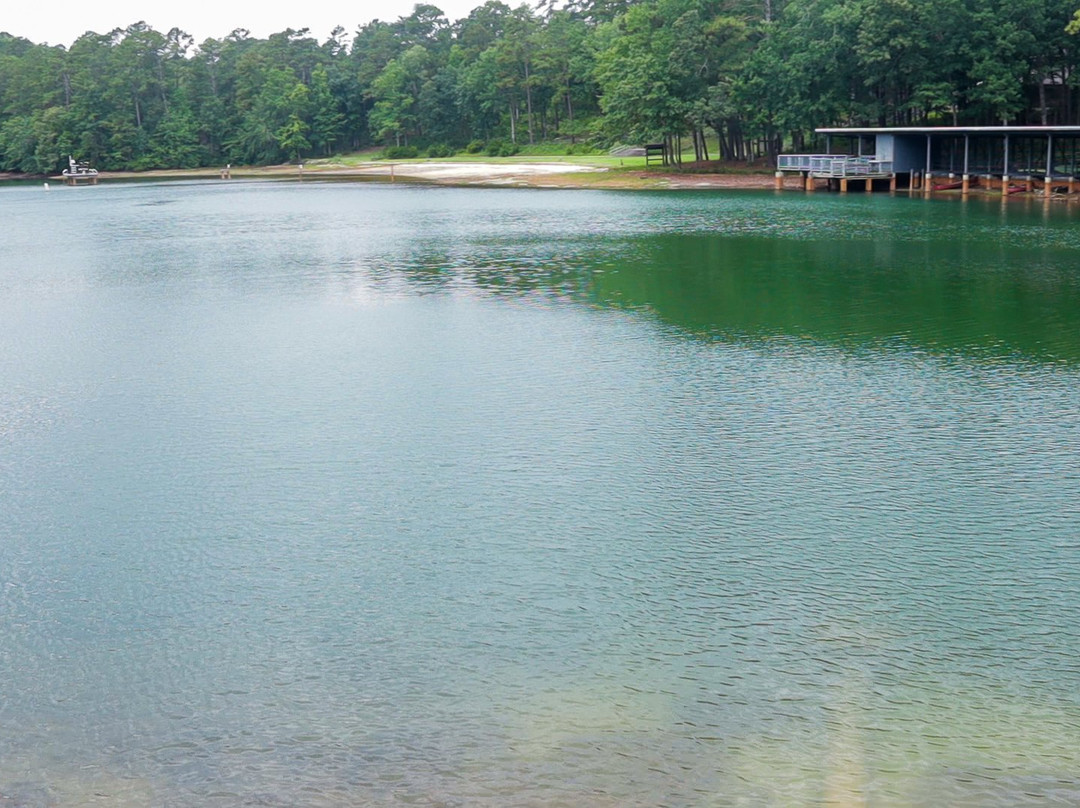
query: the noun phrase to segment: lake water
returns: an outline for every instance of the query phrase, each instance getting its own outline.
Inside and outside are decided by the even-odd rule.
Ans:
[[[240,182],[0,188],[0,808],[103,806],[966,806],[1076,805],[1080,786],[1080,213],[1056,205],[787,193],[623,193]]]

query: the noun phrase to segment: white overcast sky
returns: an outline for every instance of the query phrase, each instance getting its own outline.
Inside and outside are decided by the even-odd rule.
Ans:
[[[258,38],[290,28],[310,28],[312,36],[323,42],[337,24],[351,36],[359,25],[378,19],[391,21],[411,13],[416,0],[317,0],[311,3],[295,3],[284,0],[187,0],[183,2],[149,2],[145,0],[89,0],[36,3],[32,0],[5,0],[0,15],[0,30],[39,43],[67,46],[88,30],[103,34],[142,20],[163,34],[175,26],[194,36],[196,44],[210,37],[223,38],[236,28],[245,28]],[[451,21],[464,17],[485,0],[445,0],[431,3],[441,9]],[[515,7],[518,2],[507,2]]]

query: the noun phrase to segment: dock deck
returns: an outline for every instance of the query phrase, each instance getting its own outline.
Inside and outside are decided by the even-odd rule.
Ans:
[[[891,178],[894,172],[892,161],[878,160],[874,158],[843,155],[796,154],[778,156],[777,171],[805,173],[810,177],[832,179],[860,179]]]

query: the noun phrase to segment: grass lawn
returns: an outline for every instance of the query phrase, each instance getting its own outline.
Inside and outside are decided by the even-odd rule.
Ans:
[[[432,158],[422,157],[384,162],[409,163],[485,163],[504,164],[546,162],[580,166],[593,166],[610,170],[624,169],[638,171],[646,169],[645,157],[619,157],[601,153],[568,155],[557,151],[554,144],[539,144],[533,147],[524,146],[519,154],[508,157],[494,157],[484,153],[469,154],[465,150],[446,158]],[[320,167],[355,167],[383,161],[379,159],[382,149],[370,149],[348,154],[318,159],[310,159],[304,162],[313,168]],[[709,163],[708,173],[758,174],[772,170],[766,165],[757,165]],[[693,151],[683,152],[684,163],[692,163],[694,159]],[[671,170],[654,164],[648,169],[659,171]],[[565,153],[565,145],[560,149]]]

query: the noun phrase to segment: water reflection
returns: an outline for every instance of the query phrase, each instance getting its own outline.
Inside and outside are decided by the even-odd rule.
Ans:
[[[6,685],[0,748],[0,805],[210,805],[975,805],[1074,804],[1080,792],[1079,546],[1075,264],[1068,220],[909,199],[577,194],[304,185],[285,188],[207,185],[108,189],[97,195],[0,198],[14,227],[0,280],[0,496],[0,676]],[[50,238],[62,221],[73,238]]]

